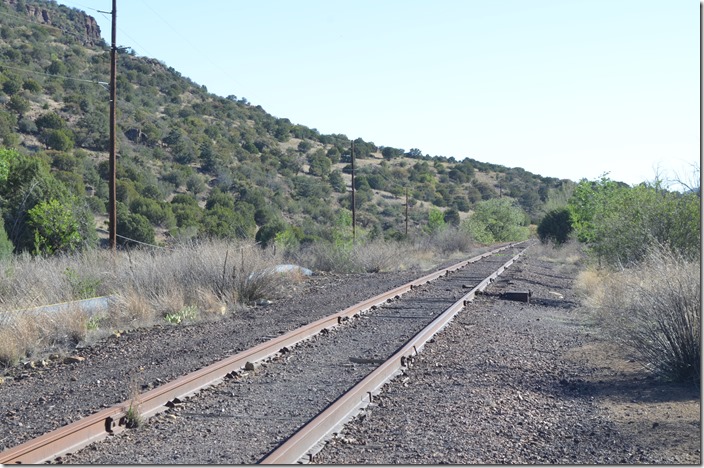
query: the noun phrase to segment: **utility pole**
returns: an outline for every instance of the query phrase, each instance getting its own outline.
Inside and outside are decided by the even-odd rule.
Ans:
[[[407,239],[408,235],[408,207],[409,209],[408,200],[408,189],[406,186],[405,191],[405,236]]]
[[[351,143],[351,161],[352,171],[351,175],[352,197],[352,223],[353,243],[356,242],[356,216],[355,193],[355,161],[354,140]]]
[[[116,79],[117,57],[116,34],[116,0],[112,0],[112,21],[111,44],[111,66],[110,89],[110,110],[109,175],[109,246],[113,253],[116,249],[116,235],[117,225],[116,202],[116,101]]]

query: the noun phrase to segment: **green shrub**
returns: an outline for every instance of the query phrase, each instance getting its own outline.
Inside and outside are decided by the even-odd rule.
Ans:
[[[260,242],[262,247],[265,248],[269,246],[271,242],[275,240],[279,234],[285,231],[287,227],[285,223],[281,220],[275,220],[261,227],[257,232],[255,239],[258,242]]]
[[[612,265],[634,265],[644,258],[649,248],[658,245],[667,245],[688,259],[698,257],[700,253],[700,199],[697,194],[672,192],[662,188],[659,182],[631,187],[613,182],[605,177],[598,181],[592,182],[584,180],[577,185],[568,205],[578,240],[587,244],[592,254],[600,260]]]
[[[0,216],[0,262],[1,262],[10,258],[14,249],[12,242],[10,241],[4,228],[4,224]]]
[[[475,205],[475,211],[462,225],[463,229],[467,231],[478,242],[487,244],[496,242],[519,241],[527,239],[530,231],[526,225],[526,215],[524,211],[508,198],[497,198],[480,202]]]
[[[564,244],[569,238],[569,236],[573,230],[571,222],[571,217],[569,209],[565,208],[553,209],[544,216],[537,228],[537,233],[540,240],[543,244],[552,242],[558,245]]]
[[[57,252],[68,252],[76,250],[81,242],[81,236],[79,232],[79,224],[69,206],[62,205],[58,200],[53,199],[38,204],[28,211],[29,219],[28,225],[34,230],[35,243],[33,248],[36,254],[44,253],[51,254]]]
[[[145,216],[138,214],[130,213],[125,205],[118,201],[117,206],[117,228],[118,242],[123,245],[137,245],[138,243],[155,244],[155,235],[154,230],[150,222]]]

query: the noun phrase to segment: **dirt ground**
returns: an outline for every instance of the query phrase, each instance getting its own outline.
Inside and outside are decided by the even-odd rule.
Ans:
[[[669,455],[680,464],[701,464],[701,422],[700,389],[687,385],[669,383],[658,381],[650,375],[630,357],[629,350],[604,340],[597,345],[593,344],[572,350],[567,354],[569,359],[586,363],[596,370],[583,385],[587,386],[597,404],[608,411],[621,433],[631,436],[650,448],[657,448],[658,452]],[[696,438],[692,437],[693,430],[699,432],[700,436]]]

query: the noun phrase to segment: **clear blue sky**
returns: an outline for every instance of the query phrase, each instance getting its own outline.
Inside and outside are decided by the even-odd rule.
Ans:
[[[609,171],[611,178],[633,184],[654,178],[657,167],[665,177],[687,176],[700,159],[700,2],[695,0],[298,0],[117,0],[117,42],[140,55],[157,58],[215,94],[243,97],[274,115],[317,129],[322,133],[339,133],[385,146],[420,149],[424,154],[474,158],[553,177],[592,180]],[[110,11],[111,0],[58,0],[63,4],[84,10],[96,18],[106,41],[110,42],[110,17],[95,10]]]

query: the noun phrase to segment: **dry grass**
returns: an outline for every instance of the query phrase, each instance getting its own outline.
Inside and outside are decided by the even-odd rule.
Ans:
[[[354,246],[312,245],[287,259],[272,249],[264,250],[252,244],[221,241],[193,241],[169,249],[120,251],[116,255],[98,250],[48,258],[19,255],[0,265],[0,363],[8,365],[53,348],[101,338],[115,331],[151,326],[156,323],[176,324],[217,319],[229,312],[234,313],[242,306],[281,296],[287,285],[303,280],[300,273],[275,273],[271,267],[292,261],[310,269],[345,273],[394,271],[411,268],[430,269],[454,256],[465,257],[487,249],[475,247],[452,229],[428,239],[417,239],[406,242],[360,242]],[[109,310],[89,317],[84,312],[46,313],[40,315],[24,310],[44,305],[71,301],[96,296],[114,296]]]
[[[266,271],[284,260],[272,250],[263,250],[252,244],[203,241],[184,244],[171,249],[118,252],[115,256],[106,251],[92,251],[49,258],[17,256],[0,266],[0,362],[8,365],[52,347],[73,345],[87,338],[98,338],[115,330],[143,327],[167,320],[172,324],[221,317],[228,310],[235,311],[237,304],[248,304],[258,300],[277,298],[286,284],[297,280],[296,275],[276,274]],[[112,295],[117,299],[108,312],[88,318],[84,312],[76,311],[38,314],[24,310],[48,304],[65,302],[103,295]]]
[[[328,243],[320,243],[311,245],[304,248],[299,252],[292,255],[292,259],[299,264],[305,265],[314,270],[343,273],[374,273],[384,271],[394,271],[400,268],[402,260],[408,249],[394,242],[371,241],[373,242],[360,242],[354,245],[336,245]]]
[[[37,355],[49,350],[71,348],[86,338],[87,330],[87,318],[85,313],[78,309],[71,308],[42,316],[27,313],[3,314],[0,323],[0,364],[11,365],[23,358]]]
[[[633,349],[645,367],[662,377],[676,381],[700,381],[701,295],[700,263],[687,261],[679,255],[664,248],[651,249],[645,261],[638,266],[614,272],[604,270],[588,269],[578,277],[577,288],[585,297],[584,302],[611,337]]]
[[[571,240],[561,245],[536,243],[531,249],[532,254],[538,259],[559,265],[563,268],[581,267],[585,260],[586,256],[582,245],[575,240]]]

